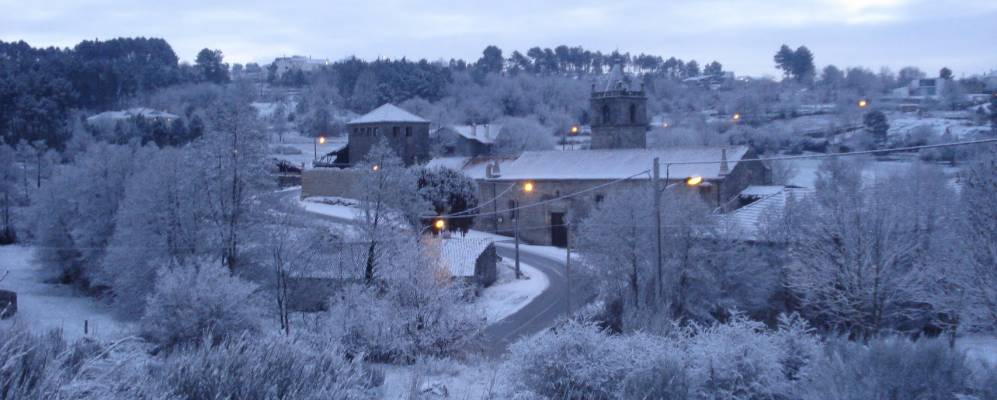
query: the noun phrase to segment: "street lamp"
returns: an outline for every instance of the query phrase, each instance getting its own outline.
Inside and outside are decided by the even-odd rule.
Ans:
[[[520,253],[519,249],[520,239],[520,224],[519,222],[521,213],[520,214],[519,209],[515,210],[515,275],[518,280],[522,277],[520,266]],[[522,186],[522,191],[527,195],[533,192],[535,188],[533,181],[525,181]],[[523,208],[520,204],[517,208]]]
[[[868,105],[868,101],[865,99],[860,99],[857,104],[859,108],[866,108]]]
[[[734,122],[738,122],[741,118],[741,114],[736,112],[736,113],[733,114],[732,119]]]
[[[573,125],[570,129],[570,133],[573,135],[574,135],[578,134],[579,130],[579,128],[577,125]]]
[[[664,191],[683,183],[689,187],[694,187],[703,183],[703,176],[696,175],[687,177],[680,182],[676,182],[671,184],[667,184],[671,164],[666,162],[666,170],[665,181],[667,185],[663,188],[659,190],[660,168],[660,163],[658,158],[654,158],[652,170],[652,188],[656,234],[656,266],[657,282],[656,298],[660,300],[662,293],[663,268],[662,251],[662,232],[661,209],[661,195]],[[739,118],[739,113],[734,116]]]
[[[379,171],[380,167],[379,164],[374,164],[373,166],[372,164],[371,170],[375,172]]]
[[[313,143],[314,147],[314,160],[318,161],[317,152],[317,147],[320,143],[324,145],[327,139],[323,136],[319,136]]]
[[[432,224],[422,228],[419,233],[420,235],[431,229],[435,230],[438,233],[442,233],[446,226],[445,220],[443,218],[437,217]]]

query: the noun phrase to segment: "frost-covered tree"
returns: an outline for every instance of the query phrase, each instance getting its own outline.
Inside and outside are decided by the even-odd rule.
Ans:
[[[459,171],[448,168],[442,167],[433,169],[424,168],[419,170],[418,186],[420,195],[430,204],[437,215],[452,215],[456,214],[473,215],[478,210],[466,211],[478,207],[477,195],[478,189],[476,182]],[[473,225],[474,216],[456,216],[448,218],[447,229],[452,231],[459,230],[466,234]]]
[[[931,254],[932,246],[941,246],[942,236],[934,237],[947,222],[938,202],[920,202],[929,186],[915,184],[918,174],[894,176],[872,184],[862,184],[860,165],[852,162],[834,159],[826,162],[818,169],[815,198],[796,202],[799,212],[807,217],[795,219],[799,222],[793,235],[792,256],[789,285],[798,295],[808,316],[823,328],[843,332],[857,338],[867,338],[882,331],[898,327],[899,323],[918,318],[924,311],[914,303],[918,289],[917,273]],[[935,179],[935,190],[941,190],[942,181]]]
[[[100,282],[111,288],[119,308],[130,314],[141,314],[147,296],[155,286],[160,268],[188,264],[198,257],[218,257],[220,253],[208,247],[211,239],[206,221],[210,209],[205,192],[199,189],[198,174],[193,152],[185,149],[165,148],[149,155],[143,162],[144,166],[129,179],[125,189],[125,195],[115,217],[115,226],[101,270]]]
[[[439,244],[420,243],[411,235],[402,234],[393,236],[391,241],[382,243],[382,247],[391,246],[391,257],[379,262],[377,286],[358,284],[348,286],[330,301],[331,322],[328,326],[333,337],[337,337],[350,353],[355,355],[364,354],[368,359],[401,363],[410,362],[421,356],[454,356],[473,349],[473,341],[485,322],[465,303],[466,288],[460,282],[449,279],[449,271],[441,269],[442,263],[435,251]]]
[[[510,154],[516,154],[523,151],[548,150],[553,149],[555,141],[551,130],[538,122],[532,118],[522,118],[514,117],[500,120],[504,127],[496,139],[493,150],[494,153],[499,155]]]
[[[17,203],[18,196],[17,185],[17,180],[18,174],[16,160],[16,151],[11,147],[4,144],[0,144],[0,244],[8,244],[13,243],[16,239],[16,233],[12,209]]]
[[[987,156],[967,167],[959,205],[965,215],[961,225],[961,242],[965,244],[965,267],[961,288],[966,298],[965,306],[962,310],[968,323],[972,326],[993,331],[997,328],[997,152],[991,151]]]
[[[45,264],[54,269],[64,282],[71,282],[86,286],[96,277],[115,227],[115,217],[120,203],[124,196],[126,182],[135,169],[138,158],[142,158],[147,151],[130,147],[98,143],[90,148],[72,164],[61,168],[47,185],[43,186],[37,204],[33,204],[35,228],[35,236],[39,239],[38,258]]]
[[[373,284],[376,279],[381,277],[378,267],[387,259],[391,258],[391,241],[398,236],[399,228],[403,229],[417,227],[424,216],[429,213],[429,206],[418,193],[418,179],[414,172],[406,168],[385,138],[381,139],[370,151],[363,162],[358,165],[360,198],[360,221],[361,240],[366,246],[365,261],[363,279],[367,285]]]
[[[208,220],[213,227],[213,237],[210,244],[221,250],[221,263],[234,270],[240,263],[239,256],[241,249],[252,234],[254,214],[253,199],[271,184],[267,171],[267,139],[256,113],[245,96],[239,93],[228,93],[208,108],[208,132],[195,145],[197,152],[195,161],[199,167],[198,184],[208,198],[209,211]]]
[[[156,344],[169,347],[196,342],[206,336],[219,340],[236,336],[245,332],[259,331],[264,311],[256,292],[256,286],[230,274],[226,268],[214,263],[193,263],[161,270],[153,292],[149,296],[140,324],[143,337]]]

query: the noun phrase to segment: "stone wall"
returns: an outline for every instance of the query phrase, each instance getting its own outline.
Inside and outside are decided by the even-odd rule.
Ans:
[[[387,138],[389,143],[406,165],[410,165],[427,162],[429,158],[429,122],[394,123],[390,122],[379,122],[377,123],[364,123],[352,124],[348,125],[349,135],[349,156],[350,164],[354,165],[363,162],[370,150],[382,138]]]
[[[359,181],[361,172],[354,169],[322,168],[315,168],[303,171],[301,179],[302,188],[301,193],[302,198],[317,196],[334,196],[355,199],[360,197]]]

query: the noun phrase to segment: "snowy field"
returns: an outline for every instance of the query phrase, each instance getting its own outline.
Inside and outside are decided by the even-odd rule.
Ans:
[[[9,270],[8,276],[0,284],[0,288],[17,292],[18,310],[14,317],[0,322],[6,326],[17,324],[25,326],[36,332],[46,332],[52,330],[61,330],[67,339],[74,340],[84,335],[84,321],[88,322],[91,335],[107,340],[114,340],[131,335],[135,329],[134,323],[122,321],[112,315],[110,308],[68,286],[44,283],[46,275],[33,260],[33,251],[31,247],[11,245],[0,247],[0,274]]]
[[[915,128],[921,126],[926,126],[932,128],[936,136],[940,136],[947,131],[951,133],[954,139],[968,139],[981,134],[985,134],[989,132],[989,127],[985,126],[973,125],[968,118],[969,116],[963,112],[943,114],[931,116],[922,116],[912,113],[886,112],[887,119],[890,127],[888,131],[888,136],[905,135],[911,132]],[[962,116],[962,118],[955,118],[958,116]]]

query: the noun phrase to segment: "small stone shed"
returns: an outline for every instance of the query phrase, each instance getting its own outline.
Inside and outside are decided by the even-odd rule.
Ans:
[[[443,239],[440,249],[440,255],[441,261],[449,272],[453,279],[457,279],[481,287],[487,287],[494,283],[497,277],[497,256],[494,241],[486,238],[454,237]]]

